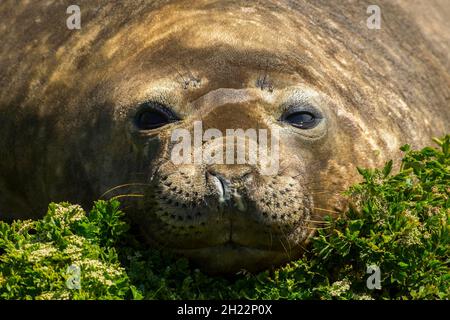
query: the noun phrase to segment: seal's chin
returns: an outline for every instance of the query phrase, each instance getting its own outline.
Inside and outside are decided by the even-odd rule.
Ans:
[[[216,246],[192,249],[179,249],[174,251],[187,257],[201,269],[206,270],[211,274],[229,274],[238,272],[244,270],[254,272],[284,263],[289,261],[297,257],[294,257],[286,251],[269,250],[246,246],[232,242],[228,242],[221,245]]]

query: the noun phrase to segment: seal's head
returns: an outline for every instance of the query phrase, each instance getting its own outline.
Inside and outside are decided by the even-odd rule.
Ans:
[[[217,3],[192,7],[168,6],[157,12],[151,19],[162,22],[154,29],[132,27],[133,36],[144,42],[153,31],[152,41],[126,63],[120,73],[127,81],[116,94],[115,101],[125,100],[124,107],[116,110],[128,125],[130,141],[142,157],[142,169],[149,187],[140,188],[145,200],[130,200],[138,207],[134,213],[150,243],[179,252],[196,261],[204,269],[215,272],[230,272],[242,269],[255,270],[288,261],[298,256],[323,215],[335,212],[341,206],[339,192],[356,180],[356,165],[379,165],[397,151],[401,140],[389,124],[393,113],[402,113],[405,108],[401,96],[395,96],[390,88],[378,86],[377,96],[389,97],[389,103],[371,100],[367,79],[353,70],[359,66],[352,51],[342,43],[331,45],[320,40],[330,37],[327,30],[301,26],[309,20],[297,12],[293,14],[288,7],[256,8]],[[255,162],[250,161],[251,156],[260,156],[260,147],[272,161],[266,169],[258,157]],[[358,101],[346,101],[349,93],[341,91],[344,84],[350,86],[345,90],[354,90],[351,95],[365,97]],[[245,146],[247,152],[254,146],[242,163],[237,158],[238,148]],[[105,51],[114,53],[116,43],[124,43],[125,31]],[[237,129],[247,132],[246,137],[234,138]],[[366,135],[369,126],[379,133]],[[412,126],[405,120],[400,120],[405,129]],[[375,149],[384,150],[382,156],[377,158]],[[310,15],[316,9],[308,7]],[[401,82],[397,76],[391,82]],[[130,104],[129,96],[136,99]],[[215,159],[210,164],[208,157]]]
[[[28,33],[20,19],[12,20],[3,40],[0,64],[3,70],[1,103],[2,119],[0,147],[12,149],[0,162],[2,195],[0,207],[25,212],[37,204],[43,207],[50,201],[70,200],[88,205],[100,195],[121,197],[129,214],[139,226],[148,243],[186,255],[210,272],[233,272],[242,269],[255,270],[282,263],[298,256],[321,217],[339,207],[339,192],[357,180],[356,166],[378,166],[388,159],[398,157],[398,147],[405,142],[420,146],[433,135],[443,133],[450,119],[446,106],[450,80],[444,66],[427,45],[415,46],[418,40],[427,41],[399,8],[385,2],[382,7],[392,26],[374,33],[365,26],[365,1],[347,7],[327,2],[314,3],[282,1],[262,6],[258,1],[203,1],[167,1],[108,3],[100,9],[90,1],[83,6],[83,25],[81,31],[61,30],[56,12],[64,12],[61,2],[55,1],[50,7],[44,4],[22,5],[2,4],[9,17],[31,15],[47,24]],[[4,111],[12,106],[21,106],[17,112]],[[413,70],[420,76],[410,77],[408,71]],[[244,158],[238,156],[244,148]]]
[[[119,190],[135,209],[130,211],[150,243],[185,255],[209,272],[234,272],[241,269],[256,270],[288,261],[298,256],[323,213],[334,210],[321,200],[315,210],[314,202],[322,195],[330,199],[339,191],[342,187],[332,188],[340,176],[328,177],[328,161],[335,153],[334,146],[337,140],[335,108],[330,98],[311,83],[309,74],[291,46],[296,35],[278,36],[288,27],[288,20],[275,27],[265,22],[276,17],[276,12],[251,8],[228,8],[230,15],[223,15],[211,8],[205,11],[201,6],[197,9],[182,10],[173,15],[173,6],[162,10],[154,18],[164,22],[165,33],[134,57],[138,61],[125,64],[119,76],[128,78],[126,85],[117,90],[114,101],[128,100],[115,111],[119,123],[126,123],[131,144],[142,163],[138,166],[144,175],[144,185],[136,187],[130,194],[143,194],[142,198],[127,199],[125,189]],[[255,13],[254,19],[248,17],[249,11]],[[245,152],[243,158],[239,159],[239,151]],[[138,39],[144,36],[135,30]],[[129,96],[136,99],[130,103]]]
[[[153,154],[153,160],[148,167],[152,169],[147,188],[143,188],[145,198],[139,208],[140,215],[138,219],[144,228],[144,233],[150,241],[188,256],[199,262],[205,268],[216,272],[235,271],[244,268],[252,270],[290,260],[302,252],[301,248],[314,228],[312,216],[314,211],[312,192],[320,183],[320,171],[331,151],[326,143],[334,121],[329,109],[331,105],[327,99],[309,88],[297,86],[274,90],[258,88],[258,79],[253,79],[246,88],[210,88],[187,106],[184,114],[179,114],[166,100],[156,97],[138,107],[132,114],[135,143],[142,148],[142,154]]]

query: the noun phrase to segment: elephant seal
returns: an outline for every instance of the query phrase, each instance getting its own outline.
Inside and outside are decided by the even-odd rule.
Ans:
[[[187,256],[211,273],[229,273],[242,269],[257,270],[286,262],[299,256],[321,217],[340,206],[340,191],[359,180],[355,166],[368,167],[381,166],[387,159],[398,159],[400,146],[405,143],[420,147],[448,131],[450,122],[449,101],[450,93],[448,25],[449,6],[443,1],[428,1],[428,15],[411,1],[379,1],[382,17],[381,30],[367,28],[367,1],[332,2],[326,1],[129,1],[78,1],[81,11],[81,30],[69,30],[66,26],[68,1],[52,0],[41,2],[6,0],[0,4],[0,89],[0,211],[3,218],[38,217],[50,201],[72,201],[87,207],[100,197],[121,197],[128,213],[149,243]],[[278,171],[262,175],[260,164],[205,162],[175,164],[171,155],[180,140],[173,139],[173,132],[193,134],[196,122],[202,125],[202,132],[212,128],[218,137],[204,140],[185,153],[188,157],[208,148],[218,153],[229,129],[264,130],[271,135],[278,131]],[[245,137],[233,140],[233,148],[263,140]]]

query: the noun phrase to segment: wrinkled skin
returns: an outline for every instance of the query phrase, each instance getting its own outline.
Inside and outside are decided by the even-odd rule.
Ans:
[[[42,216],[49,201],[70,201],[88,206],[106,192],[104,197],[123,196],[125,210],[139,227],[147,242],[191,257],[204,270],[215,273],[234,272],[241,269],[256,270],[283,263],[298,256],[323,215],[339,211],[345,204],[339,192],[359,180],[355,166],[373,167],[400,156],[398,149],[405,142],[419,148],[449,130],[450,115],[449,36],[449,6],[443,1],[434,1],[425,9],[412,2],[381,1],[383,22],[381,30],[371,30],[366,27],[368,1],[352,1],[348,3],[288,1],[126,1],[78,1],[82,11],[82,30],[70,31],[65,26],[67,1],[28,2],[11,0],[0,3],[0,147],[2,151],[0,159],[0,214],[4,219]],[[263,175],[258,165],[174,165],[171,161],[171,134],[177,127],[193,131],[193,123],[201,120],[205,129],[263,128],[280,132],[280,169],[276,175]],[[180,119],[154,130],[139,130],[134,120],[143,103],[152,100],[170,108]],[[307,131],[279,120],[291,105],[308,105],[323,116],[318,126]]]

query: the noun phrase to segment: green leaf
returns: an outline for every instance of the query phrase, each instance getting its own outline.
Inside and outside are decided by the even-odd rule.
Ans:
[[[393,162],[392,160],[391,160],[387,162],[384,167],[382,173],[383,171],[383,176],[386,177],[390,174],[392,170]]]
[[[411,149],[410,145],[408,144],[406,144],[400,147],[400,149],[401,151],[406,152],[410,151]]]

